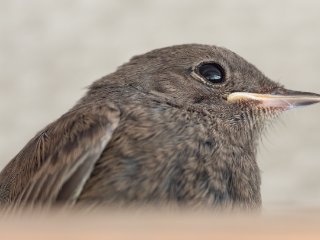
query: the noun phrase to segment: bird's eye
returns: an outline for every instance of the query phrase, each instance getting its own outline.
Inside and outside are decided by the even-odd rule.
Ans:
[[[225,81],[224,76],[224,72],[221,66],[217,64],[213,63],[204,63],[199,66],[198,69],[199,74],[208,81],[214,84],[219,83],[221,83]]]

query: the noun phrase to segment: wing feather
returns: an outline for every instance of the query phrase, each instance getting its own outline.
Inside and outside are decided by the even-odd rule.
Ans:
[[[0,202],[18,207],[24,205],[52,205],[56,203],[62,202],[71,204],[75,203],[83,188],[85,183],[90,177],[96,162],[104,150],[119,122],[119,110],[114,106],[105,102],[79,107],[69,112],[51,124],[33,138],[26,146],[6,167],[0,174]]]

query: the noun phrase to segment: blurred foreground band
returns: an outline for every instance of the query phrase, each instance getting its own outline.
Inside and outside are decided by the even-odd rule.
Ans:
[[[172,212],[165,210],[129,211],[118,211],[107,209],[101,209],[90,213],[86,212],[59,211],[26,212],[13,215],[1,214],[0,223],[0,239],[10,240],[15,239],[33,240],[44,239],[48,240],[55,239],[81,240],[84,239],[128,239],[151,240],[164,239],[168,240],[173,239],[182,239],[186,240],[191,239],[247,239],[320,239],[320,209],[304,211],[292,211],[284,213],[266,213],[250,215],[238,214],[233,215],[231,214],[225,215],[208,211],[204,212]]]

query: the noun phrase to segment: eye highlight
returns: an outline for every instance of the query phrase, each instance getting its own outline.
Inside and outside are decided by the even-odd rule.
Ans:
[[[214,84],[223,83],[225,80],[223,68],[219,65],[215,63],[202,63],[198,68],[198,73],[201,77]]]

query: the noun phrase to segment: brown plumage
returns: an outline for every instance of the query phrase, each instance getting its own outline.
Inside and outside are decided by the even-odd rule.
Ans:
[[[132,59],[113,73],[93,83],[87,93],[70,111],[38,133],[5,168],[0,175],[0,201],[3,206],[22,206],[66,204],[100,204],[128,206],[132,204],[151,204],[189,206],[208,206],[217,208],[236,207],[247,209],[259,208],[261,204],[260,187],[260,175],[256,160],[256,151],[257,143],[266,123],[281,112],[296,106],[307,105],[320,101],[320,95],[290,91],[270,80],[252,65],[234,53],[226,49],[213,46],[191,44],[158,49]]]

